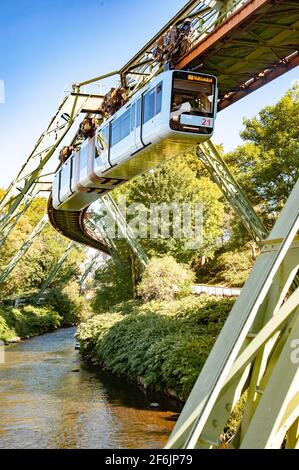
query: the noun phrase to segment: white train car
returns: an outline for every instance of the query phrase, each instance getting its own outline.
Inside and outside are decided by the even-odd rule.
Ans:
[[[97,129],[94,137],[86,139],[78,150],[74,151],[67,161],[60,167],[55,176],[53,186],[53,205],[55,209],[78,211],[89,205],[105,193],[140,174],[161,164],[201,142],[210,139],[213,133],[217,109],[217,82],[215,76],[185,71],[168,71],[162,73],[135,94],[131,100]]]

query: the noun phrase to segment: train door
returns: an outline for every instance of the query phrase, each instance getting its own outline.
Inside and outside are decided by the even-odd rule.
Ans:
[[[59,198],[60,180],[60,176],[61,170],[58,170],[56,174],[55,175],[53,182],[52,189],[53,207],[56,209],[58,208],[61,203],[60,199]]]
[[[130,108],[130,154],[134,154],[138,149],[138,148],[136,144],[136,103],[133,103]]]
[[[144,145],[142,141],[142,128],[141,124],[142,104],[142,97],[140,97],[135,104],[135,127],[134,136],[136,151],[141,150],[144,146]]]

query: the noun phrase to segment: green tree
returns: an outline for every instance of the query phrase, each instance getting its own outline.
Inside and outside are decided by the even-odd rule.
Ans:
[[[150,210],[151,204],[172,203],[190,203],[193,207],[197,204],[201,204],[203,208],[203,222],[202,239],[196,250],[188,248],[188,237],[173,238],[171,229],[169,238],[148,238],[140,241],[150,256],[169,254],[173,256],[180,262],[189,262],[200,256],[212,256],[219,243],[222,232],[223,205],[220,200],[221,194],[217,186],[204,174],[199,174],[196,157],[178,156],[160,167],[137,178],[128,185],[127,194],[128,202],[141,204]],[[159,231],[163,222],[160,218],[159,223]],[[170,226],[173,220],[170,216]],[[148,226],[148,234],[151,227]]]
[[[138,287],[138,293],[144,302],[147,302],[153,300],[162,301],[166,300],[170,301],[175,299],[177,297],[185,296],[192,293],[192,286],[194,282],[194,272],[186,266],[183,265],[176,262],[174,258],[170,256],[165,256],[160,258],[154,257],[150,260],[142,276],[142,279]]]
[[[188,249],[187,238],[173,238],[173,233],[169,230],[169,238],[147,238],[138,240],[150,257],[168,255],[173,256],[178,262],[190,263],[202,256],[211,257],[219,245],[222,234],[223,204],[220,200],[221,194],[216,185],[210,181],[195,157],[185,156],[179,156],[159,167],[138,177],[113,192],[114,199],[118,201],[120,196],[126,196],[128,204],[142,204],[149,212],[151,204],[172,203],[189,203],[194,204],[201,203],[203,207],[203,226],[202,241],[196,249]],[[111,260],[105,267],[97,272],[95,282],[96,294],[93,304],[95,311],[106,309],[121,301],[132,298],[136,292],[136,286],[139,282],[141,273],[136,258],[124,240],[115,239],[115,243],[120,263],[115,263]],[[172,218],[170,213],[169,225],[171,226]],[[162,221],[160,217],[159,224],[160,231]],[[150,233],[150,223],[146,230]],[[132,221],[133,216],[127,220]]]
[[[298,165],[299,157],[299,85],[295,85],[274,105],[263,108],[257,116],[251,119],[244,119],[245,128],[240,134],[245,143],[225,156],[226,161],[269,231],[272,227],[299,176],[299,169]],[[216,252],[214,259],[209,261],[205,266],[199,266],[197,270],[198,281],[217,283],[224,283],[230,285],[242,285],[251,269],[258,250],[238,217],[227,207],[227,211],[229,215],[229,225],[230,236],[222,248]]]
[[[0,287],[0,299],[10,298],[36,291],[40,288],[52,268],[56,263],[68,245],[69,240],[63,237],[48,224],[16,266],[7,279]],[[41,197],[36,197],[9,236],[0,250],[0,261],[1,269],[3,269],[18,250],[46,211],[47,202],[45,198]],[[65,262],[61,270],[54,279],[53,285],[56,287],[63,287],[70,279],[79,275],[80,264],[83,260],[85,256],[85,250],[77,248],[69,257]]]
[[[246,143],[227,155],[225,160],[233,169],[243,188],[269,227],[277,217],[299,176],[299,169],[298,165],[299,155],[299,85],[294,85],[278,103],[272,106],[267,106],[261,110],[258,116],[251,119],[244,119],[245,128],[241,133],[242,138]]]
[[[110,310],[114,305],[124,301],[132,299],[134,296],[134,292],[132,280],[132,273],[129,258],[121,263],[117,263],[112,259],[105,263],[96,273],[94,283],[96,289],[94,299],[93,297],[92,306],[93,310],[98,313],[104,311]]]

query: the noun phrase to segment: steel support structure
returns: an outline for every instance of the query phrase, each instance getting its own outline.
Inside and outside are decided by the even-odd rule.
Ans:
[[[47,128],[42,134],[35,145],[33,150],[25,162],[17,176],[11,183],[0,202],[0,231],[1,235],[12,224],[20,209],[21,204],[26,203],[25,198],[36,193],[38,184],[41,183],[40,177],[44,168],[74,123],[80,112],[85,112],[95,100],[99,108],[102,97],[97,97],[90,95],[80,94],[80,88],[75,87],[74,92],[65,97],[59,107],[57,112],[50,122]]]
[[[80,291],[82,291],[83,286],[90,273],[92,272],[95,267],[97,262],[102,255],[102,253],[98,251],[87,265],[79,281]]]
[[[143,270],[147,266],[148,260],[147,256],[133,231],[127,223],[124,216],[110,194],[107,194],[103,196],[95,203],[94,210],[89,220],[86,221],[86,225],[91,229],[95,231],[98,230],[104,239],[106,239],[111,247],[111,254],[116,261],[120,262],[117,252],[117,246],[114,240],[118,237],[126,241],[128,245],[137,258]]]
[[[19,211],[15,214],[11,223],[6,226],[3,230],[1,234],[0,243],[0,249],[12,231],[13,229],[17,224],[20,219],[25,213],[29,207],[33,199],[36,194],[36,191],[31,192],[33,193],[27,194],[24,198],[24,202],[22,206]]]
[[[60,269],[64,262],[67,258],[71,252],[75,245],[75,242],[71,241],[66,249],[56,264],[54,265],[45,281],[44,282],[40,290],[34,298],[34,302],[37,303],[40,301],[45,291],[51,283]]]
[[[135,93],[139,88],[143,86],[155,76],[161,72],[161,64],[153,58],[153,52],[156,46],[157,40],[166,33],[171,26],[181,24],[186,18],[190,18],[192,21],[193,34],[192,39],[192,48],[215,30],[223,22],[239,8],[246,4],[249,0],[235,0],[232,2],[225,2],[221,0],[192,0],[187,2],[185,6],[139,51],[127,64],[120,69],[120,75],[122,86],[130,87],[131,93]]]
[[[38,237],[48,222],[48,218],[45,214],[34,228],[13,258],[10,261],[3,271],[1,272],[0,277],[0,286],[4,282],[20,260],[23,257],[30,247],[35,239]]]
[[[105,194],[100,200],[109,215],[116,224],[119,231],[123,239],[126,240],[132,251],[136,256],[142,268],[145,269],[148,262],[148,258],[145,252],[139,242],[134,232],[127,223],[124,216],[113,199],[109,194]]]
[[[195,151],[196,155],[208,171],[212,180],[216,183],[231,206],[238,215],[248,232],[258,245],[261,245],[262,240],[266,238],[268,234],[266,229],[254,210],[243,190],[234,177],[228,167],[211,141],[207,141],[198,146]]]
[[[299,240],[297,236],[299,228],[299,180],[286,203],[280,216],[267,239],[263,241],[263,246],[249,277],[224,326],[198,378],[167,444],[166,448],[215,448],[223,446],[221,436],[233,408],[243,394],[247,393],[246,406],[238,429],[229,445],[235,448],[280,448],[285,438],[285,447],[296,448],[299,444],[298,426],[299,408],[299,289],[290,289],[299,267]]]

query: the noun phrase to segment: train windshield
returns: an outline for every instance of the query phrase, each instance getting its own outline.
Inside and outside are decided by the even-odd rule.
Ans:
[[[190,73],[174,72],[173,77],[172,97],[171,104],[170,124],[171,128],[184,131],[188,131],[191,126],[190,131],[194,132],[194,127],[204,127],[203,133],[209,133],[208,128],[213,126],[214,107],[216,83],[215,77],[202,75],[197,75]]]

